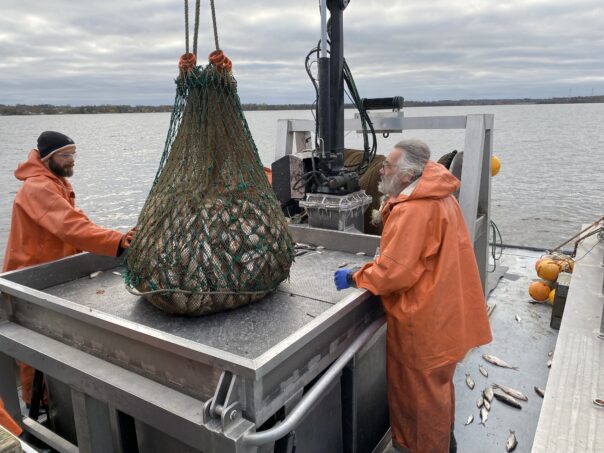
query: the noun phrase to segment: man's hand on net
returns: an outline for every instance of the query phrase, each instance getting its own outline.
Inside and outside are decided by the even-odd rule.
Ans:
[[[130,230],[122,236],[122,238],[120,242],[120,247],[125,250],[129,248],[131,244],[134,235],[137,230],[136,227]]]

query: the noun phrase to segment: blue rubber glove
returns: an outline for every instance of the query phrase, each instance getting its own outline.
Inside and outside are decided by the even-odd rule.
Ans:
[[[348,269],[340,269],[335,272],[334,277],[334,282],[336,287],[338,291],[351,287],[351,284],[353,271]]]

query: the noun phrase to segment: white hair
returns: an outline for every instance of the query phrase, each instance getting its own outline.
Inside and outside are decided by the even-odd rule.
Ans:
[[[430,150],[427,144],[417,139],[406,139],[398,142],[394,147],[404,151],[403,155],[396,164],[400,168],[403,173],[412,173],[412,181],[416,179],[421,175],[426,164],[430,157]]]

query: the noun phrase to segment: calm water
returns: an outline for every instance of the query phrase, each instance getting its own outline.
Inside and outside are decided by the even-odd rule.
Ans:
[[[504,243],[545,247],[553,247],[578,232],[580,225],[591,222],[604,214],[604,133],[602,129],[604,118],[604,104],[569,105],[477,106],[406,108],[406,116],[454,115],[476,113],[495,113],[494,153],[502,160],[502,169],[492,182],[492,217],[501,231]],[[17,164],[25,159],[42,130],[59,130],[72,137],[78,145],[78,159],[72,180],[79,205],[93,221],[103,226],[125,230],[134,225],[157,169],[170,119],[167,113],[146,114],[68,115],[12,117],[0,117],[0,260],[3,256],[10,223],[10,214],[13,198],[20,185],[12,174]],[[308,111],[245,112],[263,162],[269,167],[274,158],[277,120],[281,118],[313,118]],[[431,146],[434,160],[453,149],[463,149],[464,131],[411,131],[403,136],[421,138]],[[386,154],[402,135],[394,134],[387,138],[380,137],[378,152]],[[346,137],[346,146],[362,147],[362,137],[350,132]]]

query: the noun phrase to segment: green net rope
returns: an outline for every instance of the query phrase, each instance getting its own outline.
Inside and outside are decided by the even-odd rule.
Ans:
[[[171,313],[198,315],[234,308],[260,299],[273,290],[287,277],[294,258],[294,245],[287,229],[287,223],[267,179],[238,97],[235,80],[230,71],[219,70],[211,63],[205,67],[197,66],[178,77],[175,102],[165,147],[153,185],[138,220],[138,229],[126,258],[127,269],[126,284],[145,295],[146,299],[158,308]]]

